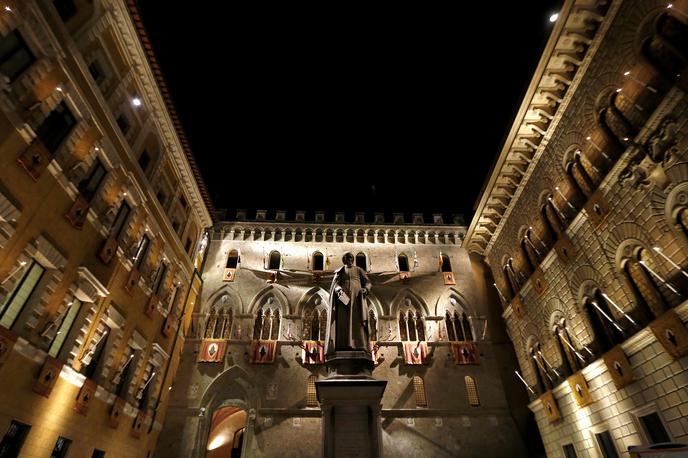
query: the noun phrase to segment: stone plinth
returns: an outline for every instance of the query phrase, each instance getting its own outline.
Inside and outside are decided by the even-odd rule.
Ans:
[[[381,401],[387,381],[374,379],[371,375],[373,363],[363,352],[340,352],[328,358],[327,363],[330,376],[324,380],[316,381],[316,391],[323,413],[323,451],[325,457],[367,457],[376,458],[382,456],[382,447],[380,417]]]

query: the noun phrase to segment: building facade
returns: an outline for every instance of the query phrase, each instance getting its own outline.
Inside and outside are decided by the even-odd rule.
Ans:
[[[484,257],[491,270],[504,306],[504,316],[526,386],[548,457],[598,456],[603,457],[629,456],[628,447],[665,442],[688,443],[688,305],[685,300],[688,289],[687,189],[688,185],[686,122],[688,3],[681,1],[566,1],[517,117],[484,192],[466,237],[467,251]]]
[[[121,1],[59,1],[9,0],[0,8],[0,311],[0,455],[34,457],[57,456],[119,457],[150,456],[166,412],[167,398],[183,344],[184,311],[193,304],[200,289],[197,254],[204,228],[212,225],[208,201],[171,106],[134,9]]]
[[[501,309],[488,271],[478,256],[472,256],[461,246],[466,229],[461,218],[444,225],[440,215],[429,225],[417,214],[410,223],[395,215],[394,224],[386,224],[381,214],[371,223],[358,213],[353,224],[338,213],[330,224],[316,211],[315,221],[306,222],[302,212],[296,212],[296,221],[285,221],[283,211],[268,221],[260,210],[255,220],[246,221],[241,211],[236,221],[217,223],[212,231],[203,273],[204,285],[201,300],[197,301],[171,398],[167,419],[154,456],[164,457],[261,456],[297,457],[322,455],[321,411],[315,389],[315,380],[326,377],[323,354],[330,283],[346,252],[352,253],[373,284],[369,299],[368,330],[376,366],[372,376],[388,381],[381,407],[384,456],[533,456],[526,451],[527,399],[513,376],[516,363],[500,317]]]

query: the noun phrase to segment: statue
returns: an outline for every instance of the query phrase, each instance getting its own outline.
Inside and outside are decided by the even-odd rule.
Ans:
[[[330,289],[329,326],[326,332],[326,343],[325,354],[330,355],[339,350],[350,351],[361,350],[370,355],[367,321],[368,317],[368,308],[366,298],[372,286],[364,270],[354,264],[354,257],[352,253],[346,253],[342,259],[344,265],[336,271]]]

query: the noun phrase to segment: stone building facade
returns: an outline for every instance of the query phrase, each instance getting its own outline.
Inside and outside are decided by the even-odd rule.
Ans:
[[[145,457],[152,452],[165,414],[167,393],[177,367],[184,332],[180,332],[181,318],[200,290],[200,276],[196,273],[197,252],[203,229],[211,225],[208,200],[170,105],[134,10],[121,1],[8,1],[0,8],[0,348],[0,455],[29,457],[70,456]]]
[[[429,225],[418,214],[408,224],[397,214],[392,225],[378,214],[375,222],[366,222],[362,214],[357,214],[353,223],[344,221],[344,214],[337,214],[334,222],[325,222],[323,213],[315,213],[315,221],[306,222],[302,212],[297,212],[295,221],[285,221],[283,211],[268,221],[260,210],[256,220],[246,221],[241,211],[236,221],[217,223],[212,230],[203,275],[204,285],[201,300],[197,301],[173,390],[168,416],[154,456],[169,457],[231,456],[272,456],[288,457],[321,456],[321,415],[313,382],[328,375],[323,364],[317,363],[327,321],[326,312],[333,271],[341,266],[343,253],[354,253],[357,265],[366,270],[373,285],[369,300],[371,311],[368,324],[377,364],[372,376],[388,381],[381,407],[384,456],[533,456],[526,450],[527,400],[513,376],[516,363],[501,320],[499,303],[488,271],[478,256],[471,255],[461,246],[466,229],[461,218],[446,225],[439,216]],[[424,364],[409,364],[404,349],[417,349]],[[466,355],[453,354],[453,348],[468,348]],[[475,347],[475,362],[468,351]]]
[[[548,457],[629,456],[628,447],[663,442],[688,443],[688,315],[686,266],[688,262],[688,180],[687,103],[688,3],[682,1],[566,1],[517,117],[484,192],[466,237],[467,251],[484,257],[491,270],[504,306],[503,317],[515,349],[534,411]]]

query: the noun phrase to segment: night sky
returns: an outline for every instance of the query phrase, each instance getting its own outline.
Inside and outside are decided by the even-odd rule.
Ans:
[[[236,2],[194,1],[174,8],[155,0],[138,0],[139,9],[186,133],[216,208],[227,208],[230,219],[237,208],[254,209],[463,213],[468,223],[482,186],[509,130],[553,26],[547,19],[564,2],[551,0],[520,2],[461,2],[461,7],[429,5],[405,9],[395,4],[352,8],[350,4],[281,7],[277,10],[262,4],[250,11],[235,7]]]

